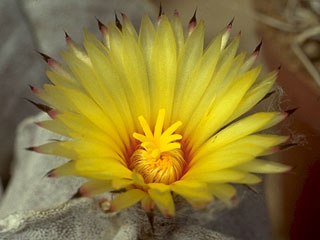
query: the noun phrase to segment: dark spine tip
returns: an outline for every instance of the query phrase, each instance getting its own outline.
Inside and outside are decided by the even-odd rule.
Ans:
[[[260,52],[262,44],[262,39],[259,44],[257,46],[254,51],[254,53],[258,54]]]
[[[96,20],[98,24],[99,30],[102,31],[104,27],[105,29],[106,27],[96,16]]]
[[[194,25],[197,23],[196,15],[197,11],[197,8],[196,8],[192,17],[189,22],[189,25],[195,24]]]
[[[65,38],[68,39],[70,38],[69,34],[65,31],[64,30],[65,36]]]
[[[119,30],[122,31],[122,24],[121,24],[119,19],[118,18],[116,11],[115,14],[115,23]]]
[[[258,104],[267,99],[274,94],[275,94],[276,91],[274,90],[272,91],[267,93],[257,104]]]
[[[32,92],[36,94],[37,93],[37,89],[31,85],[29,83],[29,88],[30,88]]]
[[[287,110],[284,112],[286,112],[288,116],[292,115],[293,113],[297,111],[298,108],[294,108],[292,109]]]
[[[36,151],[36,147],[30,146],[32,147],[29,147],[25,148],[25,150],[30,151]]]
[[[227,26],[227,29],[231,29],[235,18],[234,16]]]
[[[174,12],[174,16],[177,17],[179,16],[179,13],[177,9],[175,9]]]
[[[81,192],[80,187],[75,194],[71,197],[71,199],[75,199],[83,197]]]
[[[289,144],[284,144],[279,146],[279,150],[281,151],[286,150],[292,147],[294,147],[298,145],[297,143],[287,143]]]
[[[36,52],[39,52],[37,53],[41,55],[45,62],[49,63],[50,60],[52,60],[52,58],[45,54],[39,51]]]
[[[127,19],[126,13],[125,15],[123,12],[120,12],[123,22],[124,21]]]
[[[158,17],[160,18],[163,14],[163,10],[161,2],[160,1],[159,10]]]
[[[54,169],[50,170],[49,172],[47,172],[45,176],[50,178],[55,176],[54,171],[56,169]]]
[[[71,43],[72,40],[69,34],[65,31],[64,30],[65,35],[65,39],[67,43],[67,44]]]
[[[51,112],[53,110],[52,108],[48,106],[43,104],[37,103],[29,99],[25,98],[25,100],[32,104],[42,111],[46,112],[47,113]]]
[[[276,69],[279,71],[281,70],[282,66],[283,65],[278,65],[280,66]]]

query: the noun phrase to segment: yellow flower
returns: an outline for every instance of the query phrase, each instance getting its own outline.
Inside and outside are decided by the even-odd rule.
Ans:
[[[258,54],[258,49],[246,59],[246,53],[236,54],[239,43],[240,33],[228,44],[231,24],[213,39],[204,51],[204,23],[193,17],[185,34],[177,11],[170,21],[165,15],[160,15],[155,25],[146,15],[142,19],[141,26],[138,34],[126,16],[122,15],[122,25],[117,18],[115,23],[110,23],[106,26],[99,22],[103,43],[89,32],[84,31],[84,48],[76,43],[66,34],[68,50],[61,52],[66,65],[61,64],[43,54],[50,67],[47,75],[53,84],[45,84],[42,90],[32,87],[33,92],[50,106],[36,104],[49,113],[52,119],[38,123],[42,127],[65,136],[70,140],[58,142],[51,142],[31,149],[37,152],[56,155],[71,159],[69,162],[51,171],[48,176],[66,176],[73,175],[86,177],[90,180],[79,188],[78,195],[90,197],[107,191],[122,190],[111,203],[111,211],[118,211],[141,201],[142,207],[148,211],[156,206],[165,216],[173,216],[175,212],[173,196],[180,195],[195,207],[202,207],[216,198],[228,202],[235,194],[235,188],[229,183],[254,184],[259,182],[260,178],[252,173],[273,173],[287,171],[288,167],[280,164],[260,159],[260,157],[275,152],[276,146],[288,140],[286,136],[257,133],[282,121],[289,113],[271,112],[260,112],[238,119],[267,95],[277,76],[277,70],[259,78],[261,66],[251,68]]]

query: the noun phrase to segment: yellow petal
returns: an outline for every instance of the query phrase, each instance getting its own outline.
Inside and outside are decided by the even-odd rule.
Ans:
[[[183,180],[182,181],[178,181],[174,182],[171,186],[172,191],[180,195],[186,199],[189,203],[196,207],[197,205],[211,202],[213,199],[212,195],[209,193],[206,184],[197,181],[187,180],[189,181]]]
[[[131,189],[126,192],[119,195],[115,198],[112,201],[110,209],[111,212],[119,211],[129,207],[135,204],[145,197],[146,195],[146,193],[138,189]]]
[[[259,173],[280,173],[288,171],[292,168],[291,167],[283,164],[266,160],[256,159],[246,163],[242,164],[236,167],[238,169],[250,172]]]
[[[228,184],[208,184],[208,187],[211,193],[213,194],[221,200],[225,202],[229,202],[236,194],[236,189],[232,186]]]
[[[217,65],[217,69],[219,69],[225,64],[229,61],[235,56],[239,46],[240,40],[240,35],[238,34],[226,48],[222,50],[221,56]],[[223,45],[223,44],[224,43],[220,44]]]
[[[124,178],[131,179],[132,172],[126,167],[117,160],[116,159],[108,158],[102,159],[104,158],[98,158],[94,159],[90,159],[76,160],[76,164],[75,165],[77,173],[80,175],[95,179],[103,180],[107,180],[117,178]]]
[[[141,205],[143,209],[147,212],[150,212],[154,207],[154,203],[150,196],[148,195],[146,195],[141,201]]]
[[[118,111],[115,107],[111,98],[107,91],[103,86],[101,82],[91,68],[77,59],[75,57],[73,54],[69,54],[65,52],[62,52],[62,56],[67,63],[70,68],[72,72],[79,81],[90,97],[90,100],[95,102],[97,105],[96,109],[99,108],[101,112],[105,115],[108,120],[109,124],[117,131],[119,135],[126,144],[130,143],[129,142],[128,136],[126,133],[126,128],[122,118]],[[68,97],[72,94],[69,92]]]
[[[113,189],[112,186],[112,182],[109,180],[90,180],[82,185],[79,189],[79,191],[83,197],[90,197],[98,195],[102,193],[107,192]]]
[[[144,55],[145,60],[147,68],[148,74],[150,74],[150,66],[152,53],[154,40],[155,36],[155,30],[153,25],[150,19],[147,15],[145,15],[142,17],[139,35],[139,39],[138,40],[141,48]]]
[[[170,192],[169,191],[163,192],[161,192],[155,189],[150,188],[148,192],[151,198],[157,206],[162,214],[165,216],[170,217],[174,216],[175,212],[175,208],[173,200]]]
[[[258,67],[244,74],[237,79],[226,93],[218,97],[215,102],[212,110],[204,123],[199,125],[197,132],[198,132],[191,140],[190,142],[195,150],[198,147],[220,128],[222,127],[225,122],[230,117],[245,94],[250,87],[256,79],[262,67]]]
[[[198,62],[201,57],[203,52],[204,32],[204,24],[202,20],[187,39],[185,44],[181,50],[181,54],[179,56],[177,70],[177,79],[175,92],[175,96],[173,116],[174,119],[177,119],[177,114],[184,103],[182,102],[184,93],[191,74],[197,65]]]
[[[54,85],[56,85],[68,88],[73,88],[81,90],[80,86],[75,81],[77,80],[72,79],[57,73],[58,72],[51,71],[47,71],[46,74],[47,76]]]
[[[262,112],[256,113],[251,115],[236,122],[224,129],[217,134],[212,137],[205,143],[204,143],[194,155],[193,161],[208,153],[208,152],[212,152],[216,149],[224,146],[243,137],[247,136],[258,131],[260,131],[273,126],[283,120],[286,116],[285,114],[276,112]]]
[[[141,174],[140,174],[135,171],[133,171],[132,174],[132,178],[133,182],[139,186],[144,187],[146,187],[146,185],[143,178]]]
[[[76,107],[77,111],[79,111],[85,117],[98,127],[101,130],[109,134],[115,142],[121,146],[123,145],[123,143],[116,129],[117,129],[113,122],[108,117],[91,98],[77,91],[68,89],[64,89],[64,91],[68,97]]]
[[[121,117],[126,122],[126,126],[128,129],[128,131],[133,131],[134,122],[131,115],[130,106],[129,108],[130,103],[128,102],[127,97],[131,94],[128,89],[121,80],[120,76],[115,70],[110,58],[107,53],[107,50],[103,49],[102,44],[91,34],[85,32],[85,40],[84,44],[92,63],[92,66],[96,73],[99,80],[100,78],[101,85],[104,89],[104,94],[108,95],[112,104],[115,108],[113,111],[117,109]],[[107,111],[110,111],[109,107]]]
[[[257,80],[258,84],[251,87],[243,98],[240,102],[237,108],[228,121],[229,122],[230,122],[243,114],[249,110],[257,104],[270,90],[272,86],[273,86],[277,76],[277,72],[274,71],[264,76],[259,80],[260,79]]]
[[[215,68],[220,56],[221,36],[222,35],[218,35],[210,45],[198,62],[194,70],[191,74],[189,79],[186,84],[185,91],[184,89],[182,98],[180,108],[175,108],[179,110],[179,117],[182,121],[186,121],[190,117],[194,110],[198,105],[204,93],[211,82],[214,73],[216,69]],[[177,99],[175,103],[178,104]],[[189,97],[192,96],[192,98]]]
[[[60,166],[59,167],[52,170],[46,175],[49,177],[56,177],[67,176],[71,176],[76,174],[75,167],[75,163],[74,161],[70,161]]]
[[[158,111],[162,108],[166,109],[166,117],[165,126],[168,126],[170,121],[172,112],[174,91],[176,80],[176,68],[177,64],[176,47],[175,37],[170,23],[166,16],[162,16],[155,37],[153,51],[152,50],[151,67],[150,92],[152,108],[151,116],[155,117],[151,121],[151,125],[154,125]]]
[[[113,178],[112,181],[112,187],[117,190],[124,189],[122,188],[127,188],[129,186],[133,184],[133,180],[129,179],[119,178]]]
[[[222,170],[213,172],[209,172],[196,175],[190,175],[184,176],[183,175],[182,180],[186,180],[190,179],[191,180],[195,180],[203,182],[220,183],[230,182],[239,180],[244,178],[245,177],[245,173],[243,171],[239,171],[231,169],[226,169]]]
[[[177,54],[179,55],[182,48],[184,44],[184,36],[183,27],[181,21],[181,20],[178,14],[174,14],[174,16],[172,20],[171,21],[172,27],[175,37],[177,45]]]
[[[166,186],[166,185],[160,183],[156,184],[155,183],[153,184],[147,184],[151,187],[148,191],[148,193],[159,209],[163,215],[167,216],[168,217],[174,216],[175,212],[175,208],[171,193]]]
[[[198,125],[202,118],[208,114],[211,111],[216,99],[218,90],[221,85],[229,74],[234,68],[234,63],[235,63],[234,59],[231,59],[223,65],[219,70],[215,69],[215,72],[209,85],[206,91],[203,95],[201,101],[199,102],[197,107],[193,110],[193,113],[190,118],[189,116],[188,123],[185,127],[184,131],[184,135],[185,137],[189,137],[195,131],[195,127]],[[186,119],[187,117],[188,119],[188,115],[184,113]]]
[[[122,51],[123,70],[127,80],[127,87],[131,88],[134,94],[132,100],[136,106],[138,115],[143,115],[149,122],[150,118],[150,104],[149,87],[147,71],[145,62],[142,50],[136,39],[127,31],[123,30],[123,47]]]
[[[248,173],[244,173],[244,177],[242,179],[230,181],[228,181],[234,183],[247,184],[256,184],[261,182],[261,178],[253,174]]]
[[[57,120],[60,120],[65,126],[69,128],[69,130],[65,130],[68,136],[76,139],[83,140],[94,141],[94,142],[98,141],[114,151],[120,155],[124,152],[124,146],[118,145],[106,132],[102,131],[90,121],[81,115],[70,112],[65,112],[57,116]]]
[[[123,19],[122,30],[124,32],[126,31],[130,33],[130,35],[132,35],[136,40],[138,37],[138,35],[132,23],[128,17],[124,14],[121,14]]]
[[[245,137],[216,150],[208,155],[194,161],[190,168],[185,175],[186,176],[190,177],[193,175],[212,172],[236,166],[252,160],[257,156],[261,155],[266,150],[274,146],[286,141],[288,137],[273,135],[268,135],[252,135]]]
[[[52,142],[45,144],[39,146],[34,149],[37,152],[47,154],[56,155],[71,159],[75,159],[77,157],[77,153],[68,147],[69,142],[63,142],[57,141],[59,142]]]
[[[57,86],[46,84],[45,83],[43,90],[38,89],[37,92],[38,92],[37,96],[44,101],[50,105],[57,109],[59,109],[59,112],[68,111],[73,111],[77,112],[77,110],[74,105],[73,103],[68,97],[63,90],[64,88]]]
[[[36,123],[41,127],[56,133],[61,134],[59,135],[70,137],[69,133],[71,130],[64,124],[60,120],[56,119],[52,120],[47,120]]]

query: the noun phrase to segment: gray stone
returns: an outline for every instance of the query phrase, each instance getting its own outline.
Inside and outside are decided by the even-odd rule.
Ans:
[[[25,17],[21,12],[21,7],[15,0],[2,0],[0,3],[0,27],[1,31],[0,38],[0,100],[1,104],[0,119],[0,124],[1,128],[0,133],[0,175],[3,179],[7,179],[9,175],[9,162],[12,157],[12,150],[16,127],[21,120],[27,116],[36,112],[35,108],[26,102],[23,98],[32,98],[28,84],[35,85],[39,85],[44,82],[44,74],[42,62],[35,51],[36,47],[28,22]]]

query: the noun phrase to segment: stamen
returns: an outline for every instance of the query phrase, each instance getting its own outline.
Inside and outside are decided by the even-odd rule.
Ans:
[[[142,115],[138,119],[145,135],[138,133],[133,134],[134,138],[141,142],[140,147],[132,154],[131,159],[130,168],[136,171],[142,175],[146,183],[155,182],[159,182],[169,184],[177,180],[181,177],[185,163],[182,150],[180,150],[181,144],[175,141],[182,139],[182,135],[173,133],[183,124],[179,121],[173,124],[163,132],[163,128],[165,119],[165,110],[161,109],[158,114],[153,133],[149,125]]]

